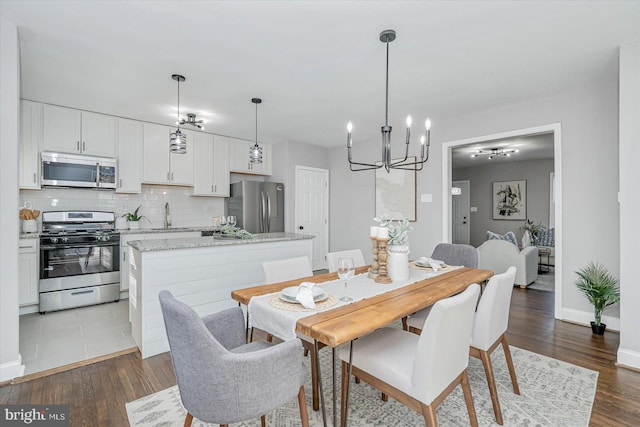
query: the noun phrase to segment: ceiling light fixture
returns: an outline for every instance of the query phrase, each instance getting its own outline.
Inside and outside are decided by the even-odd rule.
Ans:
[[[204,130],[204,128],[203,124],[205,123],[204,120],[196,120],[196,114],[192,113],[187,113],[187,119],[181,118],[177,124],[182,125],[187,124],[198,128],[199,129]]]
[[[256,131],[255,141],[255,145],[250,148],[249,157],[250,155],[250,163],[256,163],[260,164],[263,160],[263,152],[262,148],[258,144],[258,136],[257,138],[258,130],[258,105],[263,101],[259,98],[252,98],[251,102],[255,104],[256,108],[256,115],[255,113],[256,120],[255,133]]]
[[[351,153],[352,143],[352,132],[353,126],[350,121],[347,126],[348,134],[347,142],[348,158],[351,171],[359,171],[375,169],[384,167],[388,173],[392,169],[415,170],[422,170],[424,163],[428,160],[429,154],[431,121],[427,118],[425,123],[426,133],[420,138],[421,146],[421,155],[420,160],[408,161],[408,157],[410,138],[410,129],[412,122],[411,116],[408,116],[406,122],[406,142],[404,158],[392,161],[391,152],[391,141],[390,139],[392,127],[388,125],[388,97],[389,75],[389,43],[396,39],[396,33],[394,30],[385,30],[380,33],[380,41],[386,44],[386,81],[385,104],[385,125],[381,127],[382,137],[382,161],[374,164],[370,163],[353,162]]]
[[[477,157],[486,156],[490,160],[497,156],[501,156],[510,157],[512,153],[516,153],[520,151],[517,149],[513,149],[507,148],[503,149],[497,148],[493,148],[488,150],[484,150],[480,149],[475,151],[470,157]]]
[[[181,132],[178,124],[176,131],[170,134],[170,152],[178,154],[185,154],[187,150],[187,146],[186,135]],[[178,122],[180,122],[180,95],[179,86],[180,82],[184,82],[186,79],[183,75],[173,74],[172,79],[177,81],[178,85]]]

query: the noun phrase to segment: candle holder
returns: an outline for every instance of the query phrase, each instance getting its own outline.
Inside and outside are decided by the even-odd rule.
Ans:
[[[368,278],[375,280],[378,276],[379,272],[378,255],[378,242],[377,237],[371,237],[372,247],[372,262],[371,266],[368,271]]]
[[[388,238],[377,238],[378,244],[378,259],[379,269],[378,274],[375,280],[376,283],[387,284],[392,283],[392,279],[387,275],[387,256],[388,258],[387,250],[387,246]]]

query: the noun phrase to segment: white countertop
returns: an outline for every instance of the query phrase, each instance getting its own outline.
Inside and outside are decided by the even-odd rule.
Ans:
[[[252,244],[271,242],[301,240],[311,239],[316,236],[293,233],[280,232],[276,233],[268,233],[254,234],[252,239],[215,239],[211,236],[203,237],[159,239],[137,240],[129,242],[128,245],[141,252],[162,251],[179,249],[198,248],[237,245]]]

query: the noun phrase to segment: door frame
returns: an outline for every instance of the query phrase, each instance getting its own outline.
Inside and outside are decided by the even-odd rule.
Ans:
[[[298,232],[299,228],[299,212],[298,208],[300,202],[297,197],[298,181],[298,172],[303,170],[323,173],[325,178],[325,188],[323,197],[325,201],[325,212],[323,213],[325,217],[324,233],[325,239],[325,246],[327,253],[329,249],[329,224],[330,220],[329,213],[329,170],[325,169],[306,166],[296,165],[295,168],[295,176],[294,180],[295,184],[294,193],[294,232]],[[326,253],[324,254],[325,262],[326,267]],[[313,259],[311,259],[311,263],[313,267]]]
[[[452,206],[450,194],[450,189],[452,185],[452,176],[451,153],[452,148],[498,139],[518,137],[538,134],[553,133],[554,139],[554,162],[555,184],[554,192],[555,208],[555,290],[554,318],[561,319],[562,309],[562,277],[563,273],[562,262],[563,247],[562,206],[562,187],[561,128],[561,123],[553,123],[534,127],[520,129],[494,134],[451,141],[442,144],[442,192],[443,198],[442,202],[443,222],[442,228],[443,232],[442,242],[452,242],[452,221],[451,214]]]
[[[468,224],[466,236],[466,244],[470,244],[470,230],[471,226],[470,205],[471,207],[470,198],[470,193],[468,192],[466,196],[468,198],[469,204],[468,203],[469,208],[467,211],[467,224]],[[471,191],[470,190],[471,185],[470,184],[470,180],[455,180],[457,181],[452,181],[452,185],[453,187],[453,183],[466,183],[467,187],[467,190]],[[452,199],[453,201],[453,195],[450,194]],[[451,213],[453,214],[453,210]],[[452,232],[452,236],[453,238],[453,234]]]

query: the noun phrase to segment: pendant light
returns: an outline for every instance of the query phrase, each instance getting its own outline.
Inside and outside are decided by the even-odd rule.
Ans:
[[[421,146],[421,159],[412,161],[408,160],[408,155],[410,139],[410,130],[412,122],[411,116],[408,116],[406,122],[406,136],[405,153],[403,158],[393,161],[391,155],[391,135],[392,127],[388,125],[388,98],[389,76],[389,43],[396,39],[396,32],[393,30],[386,30],[381,32],[379,37],[380,41],[386,44],[386,70],[385,115],[385,125],[381,127],[382,137],[382,160],[375,163],[364,163],[352,161],[351,151],[352,145],[352,132],[353,126],[350,121],[347,126],[348,135],[347,140],[348,160],[351,171],[359,171],[377,169],[384,167],[388,173],[391,169],[414,170],[422,170],[424,163],[428,160],[429,154],[431,121],[427,118],[425,122],[426,133],[420,138]]]
[[[187,151],[187,146],[186,135],[181,132],[179,126],[181,120],[180,117],[180,95],[179,86],[180,82],[184,82],[186,79],[183,75],[174,74],[171,76],[173,80],[177,81],[178,87],[178,110],[177,121],[178,125],[176,131],[170,134],[170,152],[178,154],[185,154]]]
[[[258,144],[258,136],[257,138],[258,130],[258,104],[262,103],[262,100],[259,98],[252,98],[251,102],[255,104],[256,108],[256,115],[255,113],[256,121],[255,131],[256,135],[255,140],[255,145],[250,148],[249,155],[250,159],[250,163],[254,163],[261,164],[263,161],[263,152],[262,148]]]

